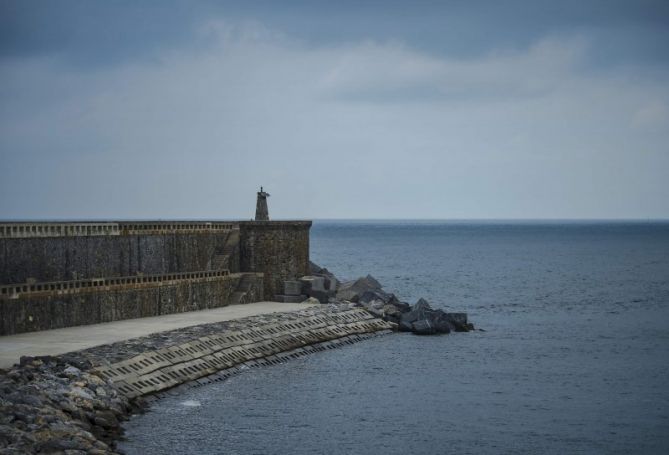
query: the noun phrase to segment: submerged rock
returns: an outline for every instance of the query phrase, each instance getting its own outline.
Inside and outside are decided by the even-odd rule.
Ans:
[[[455,331],[461,332],[465,332],[473,330],[473,324],[469,324],[467,320],[467,313],[445,313],[447,320],[455,327]]]
[[[433,319],[434,326],[437,333],[442,333],[447,334],[455,330],[455,327],[442,313]]]

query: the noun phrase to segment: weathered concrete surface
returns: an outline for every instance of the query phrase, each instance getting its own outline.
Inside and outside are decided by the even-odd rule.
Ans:
[[[17,362],[21,356],[56,355],[143,336],[159,332],[203,324],[226,321],[269,313],[292,311],[305,308],[312,305],[269,302],[258,302],[241,305],[233,305],[214,309],[127,320],[84,326],[74,327],[0,337],[0,368],[6,368]]]

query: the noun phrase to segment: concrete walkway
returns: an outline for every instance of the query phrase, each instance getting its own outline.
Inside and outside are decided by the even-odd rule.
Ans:
[[[0,368],[7,368],[18,362],[21,356],[56,355],[151,334],[190,326],[236,319],[263,314],[298,310],[311,306],[311,304],[295,303],[258,302],[249,304],[235,305],[207,310],[111,322],[107,323],[58,329],[5,336],[0,336]]]

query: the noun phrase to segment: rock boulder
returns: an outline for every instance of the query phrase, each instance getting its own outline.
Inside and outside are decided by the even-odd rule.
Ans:
[[[410,311],[401,314],[399,322],[399,330],[420,334],[449,333],[452,331],[463,332],[473,329],[473,326],[467,322],[467,317],[466,313],[448,313],[438,309],[432,309],[426,300],[422,298],[412,306]]]
[[[336,296],[338,300],[359,301],[361,296],[370,290],[372,292],[379,291],[383,292],[381,284],[376,279],[370,275],[365,276],[367,277],[358,278],[357,280],[344,282],[339,285]]]
[[[437,333],[435,326],[431,323],[429,319],[423,319],[412,323],[412,333],[419,335],[431,335]]]

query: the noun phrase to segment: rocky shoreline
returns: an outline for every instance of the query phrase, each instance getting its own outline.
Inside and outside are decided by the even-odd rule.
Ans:
[[[142,411],[148,403],[166,394],[179,393],[180,388],[198,386],[226,378],[242,369],[282,362],[301,355],[333,348],[393,330],[402,330],[420,334],[446,333],[473,329],[465,314],[434,310],[422,299],[412,306],[388,292],[371,276],[341,283],[328,271],[312,264],[312,275],[300,280],[299,289],[309,299],[327,300],[328,304],[309,307],[299,311],[261,315],[230,321],[193,326],[55,356],[21,358],[20,363],[7,370],[0,370],[0,454],[56,453],[65,454],[118,454],[116,444],[123,434],[122,424],[131,414]]]
[[[142,408],[142,400],[128,400],[112,384],[89,371],[92,365],[87,361],[77,362],[71,356],[67,361],[59,357],[48,357],[22,358],[20,364],[0,374],[0,409],[2,417],[0,423],[0,452],[4,454],[52,453],[79,454],[104,454],[115,453],[114,446],[123,431],[119,423]]]

